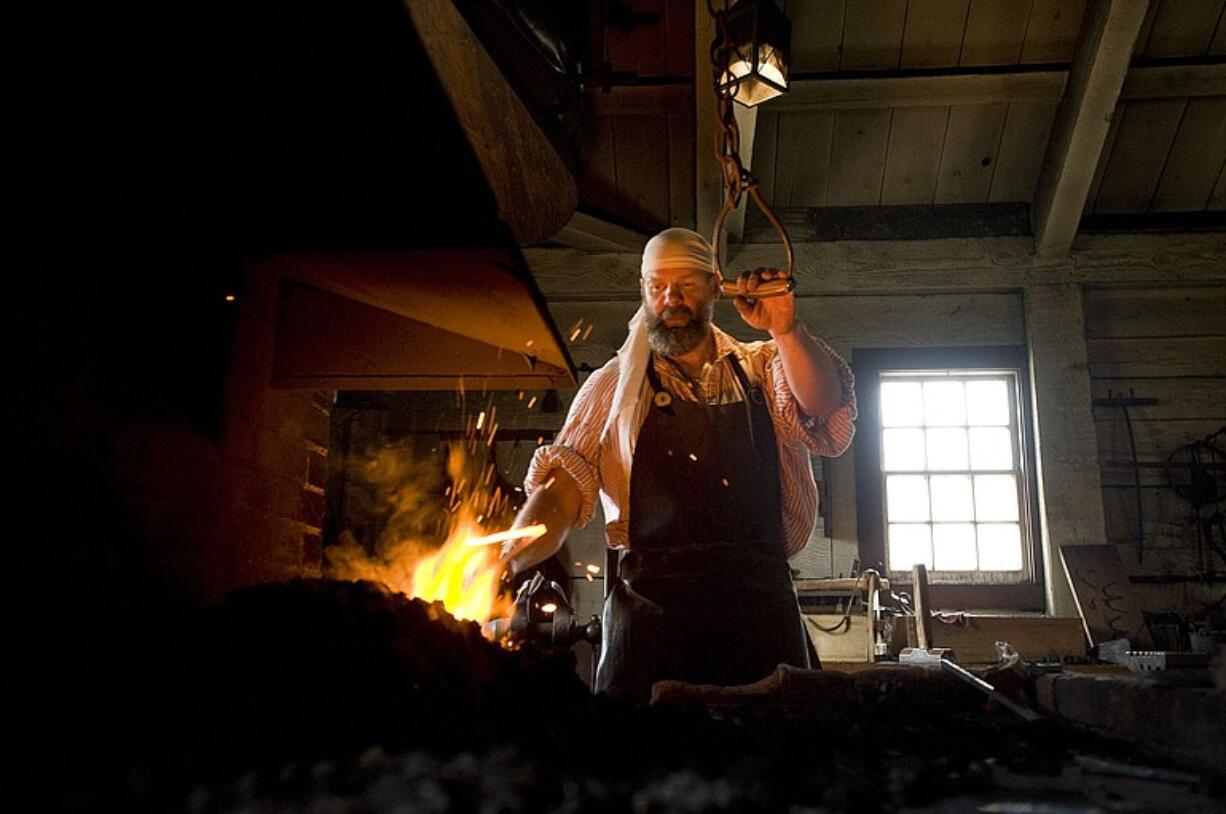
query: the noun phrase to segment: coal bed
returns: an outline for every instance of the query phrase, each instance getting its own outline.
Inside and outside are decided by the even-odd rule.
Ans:
[[[1221,810],[1221,782],[1201,775],[1120,779],[1134,761],[1126,748],[1048,719],[1027,723],[951,676],[895,665],[853,673],[783,670],[754,690],[658,685],[655,704],[642,709],[590,692],[576,676],[572,653],[526,642],[512,649],[487,641],[476,623],[457,621],[439,605],[411,599],[369,582],[296,580],[243,589],[157,640],[129,641],[122,650],[129,672],[108,682],[107,699],[89,691],[65,703],[76,709],[54,765],[75,765],[72,775],[44,780],[47,808],[82,811],[299,812],[672,812]]]

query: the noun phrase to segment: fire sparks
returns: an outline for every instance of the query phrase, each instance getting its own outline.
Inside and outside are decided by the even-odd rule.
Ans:
[[[508,531],[493,531],[510,525],[516,511],[497,484],[493,463],[471,453],[468,442],[449,445],[444,478],[437,458],[419,460],[404,446],[377,451],[362,472],[378,507],[387,515],[383,534],[371,553],[351,535],[344,535],[341,544],[327,548],[328,573],[335,578],[375,580],[392,590],[429,602],[440,602],[455,618],[483,623],[512,614],[513,598],[501,584],[506,565],[495,542],[536,538],[546,530],[543,525]],[[478,434],[484,441],[498,428],[489,413],[475,423],[493,424]]]
[[[580,317],[567,331],[568,343],[573,344],[580,341],[586,341],[592,334],[594,327],[594,323],[588,322],[584,327],[585,319]]]

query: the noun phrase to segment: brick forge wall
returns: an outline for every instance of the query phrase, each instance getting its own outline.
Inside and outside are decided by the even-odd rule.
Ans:
[[[278,280],[255,273],[247,279],[236,330],[234,359],[227,386],[227,400],[221,457],[221,489],[217,581],[213,599],[236,587],[303,576],[320,576],[322,569],[322,524],[333,391],[297,390],[274,390],[270,386],[275,343]]]

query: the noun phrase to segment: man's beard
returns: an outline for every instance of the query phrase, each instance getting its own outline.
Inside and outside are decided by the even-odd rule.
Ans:
[[[647,323],[649,344],[655,353],[665,356],[673,356],[684,355],[700,345],[707,335],[714,306],[713,301],[695,312],[684,306],[666,308],[659,316],[647,312]],[[682,314],[690,316],[690,321],[683,326],[671,327],[664,324],[665,319]]]

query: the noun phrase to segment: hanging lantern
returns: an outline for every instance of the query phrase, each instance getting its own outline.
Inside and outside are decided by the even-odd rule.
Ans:
[[[740,0],[723,14],[727,35],[727,49],[721,49],[718,82],[719,90],[747,107],[751,107],[787,91],[788,81],[791,33],[790,21],[772,0]]]

